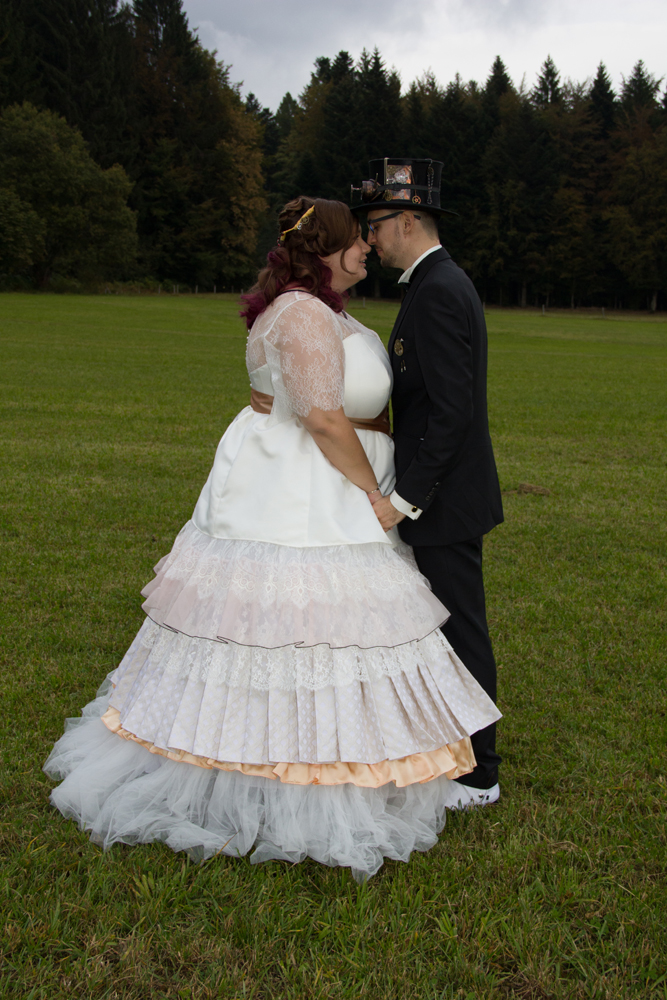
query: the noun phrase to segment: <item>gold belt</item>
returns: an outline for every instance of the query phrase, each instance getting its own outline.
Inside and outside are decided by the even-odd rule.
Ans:
[[[388,406],[377,417],[370,419],[366,419],[348,418],[353,427],[357,429],[376,431],[384,433],[391,437]],[[250,407],[256,412],[264,414],[271,414],[274,397],[268,394],[251,389]]]

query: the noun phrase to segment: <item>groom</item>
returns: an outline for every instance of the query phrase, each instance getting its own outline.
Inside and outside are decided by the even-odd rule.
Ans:
[[[503,520],[500,490],[488,427],[486,394],[487,340],[483,308],[471,281],[439,243],[437,221],[446,211],[439,206],[442,163],[430,159],[385,159],[370,161],[371,180],[361,183],[362,203],[351,210],[368,213],[368,243],[374,246],[384,268],[400,268],[405,294],[388,346],[394,377],[392,400],[397,481],[395,491],[375,504],[375,510],[385,531],[397,524],[402,539],[413,547],[417,565],[451,615],[442,630],[461,660],[491,698],[496,699],[496,667],[487,627],[482,569],[482,536]],[[495,749],[495,724],[475,733],[471,739],[478,766],[461,780],[460,806],[494,803],[499,798],[498,765],[501,761]]]

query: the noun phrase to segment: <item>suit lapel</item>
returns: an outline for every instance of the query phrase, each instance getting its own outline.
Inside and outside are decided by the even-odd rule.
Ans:
[[[391,359],[395,341],[417,289],[433,265],[439,261],[450,259],[450,256],[444,247],[428,255],[420,264],[413,273],[409,286],[396,319],[388,344],[388,352]]]
[[[388,344],[388,352],[391,358],[394,344],[410,299],[413,293],[413,287],[411,283],[407,288],[393,327]]]

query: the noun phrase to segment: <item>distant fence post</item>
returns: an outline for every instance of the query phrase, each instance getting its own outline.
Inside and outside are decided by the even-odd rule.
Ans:
[[[542,304],[542,314],[544,317],[545,313],[545,306],[546,305]]]

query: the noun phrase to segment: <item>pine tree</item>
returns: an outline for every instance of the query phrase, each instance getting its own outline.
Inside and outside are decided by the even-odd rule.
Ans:
[[[562,100],[562,90],[560,82],[560,75],[550,55],[548,56],[542,66],[540,74],[536,85],[532,92],[532,98],[534,103],[537,107],[545,108],[551,105],[559,105]]]
[[[494,61],[484,89],[485,98],[490,98],[496,102],[507,92],[512,89],[512,82],[505,66],[500,56],[497,56]]]
[[[396,149],[400,134],[401,115],[400,92],[400,81],[395,73],[388,72],[377,48],[370,54],[363,52],[358,66],[359,100],[359,114],[363,136],[363,155],[370,159],[378,156],[397,155],[386,151]]]
[[[431,100],[425,130],[428,154],[443,162],[441,193],[441,205],[457,212],[459,216],[442,218],[440,225],[443,241],[458,264],[469,269],[474,277],[480,276],[472,252],[476,224],[476,207],[485,188],[483,165],[485,142],[483,123],[485,110],[477,94],[458,77]]]
[[[632,288],[647,293],[649,308],[653,311],[657,310],[659,293],[667,293],[667,130],[663,128],[637,148],[630,148],[623,164],[616,176],[613,201],[606,214],[610,224],[608,239],[611,257]]]
[[[2,89],[2,105],[28,100],[39,106],[53,110],[79,129],[87,141],[95,158],[105,166],[128,158],[122,145],[127,123],[131,75],[131,27],[127,9],[119,8],[118,0],[6,0],[5,17],[9,32],[4,41],[5,56],[0,62],[7,66],[7,77]]]
[[[643,60],[639,60],[634,67],[632,73],[628,79],[623,78],[623,83],[621,95],[621,105],[626,112],[636,111],[640,109],[654,110],[658,105],[657,97],[661,82],[646,70]]]
[[[430,155],[429,149],[433,142],[426,124],[430,110],[433,94],[437,92],[437,86],[434,80],[427,83],[423,79],[412,83],[403,101],[403,122],[400,143],[399,147],[403,155],[420,158]]]
[[[254,252],[259,221],[265,206],[261,173],[261,129],[254,114],[248,114],[235,88],[230,87],[227,70],[202,48],[189,29],[181,0],[135,0],[136,79],[132,128],[138,151],[131,173],[135,184],[131,202],[137,210],[143,268],[161,278],[177,278],[202,286],[229,283],[247,278],[254,269]]]
[[[603,138],[607,138],[613,130],[615,125],[617,105],[616,96],[612,88],[610,79],[604,63],[600,62],[589,95],[591,108],[590,112],[592,120],[595,124],[599,133]]]
[[[529,284],[547,294],[553,281],[545,222],[551,202],[559,181],[559,160],[551,133],[544,118],[537,113],[532,103],[520,94],[506,95],[501,108],[501,123],[485,149],[484,166],[486,196],[478,230],[475,234],[477,269],[494,283],[497,300],[527,303]]]
[[[482,109],[482,126],[484,130],[486,142],[490,139],[500,122],[500,107],[503,97],[509,93],[514,93],[514,88],[501,57],[497,56],[492,66],[490,74],[483,89],[481,97]]]

